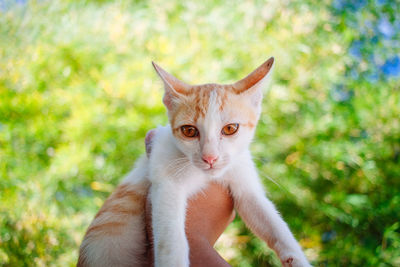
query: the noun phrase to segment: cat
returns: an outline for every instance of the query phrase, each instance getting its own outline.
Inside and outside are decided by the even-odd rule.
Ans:
[[[148,193],[152,204],[152,218],[154,245],[154,266],[181,267],[189,266],[189,248],[185,233],[185,212],[187,199],[204,188],[209,181],[216,181],[229,188],[233,198],[235,208],[248,227],[275,251],[284,266],[311,266],[307,260],[296,240],[270,200],[266,198],[249,150],[249,146],[261,113],[262,91],[269,81],[275,58],[270,58],[246,77],[236,83],[223,85],[217,84],[190,85],[179,80],[153,62],[153,66],[163,82],[165,90],[163,102],[167,109],[169,125],[157,128],[153,134],[150,157],[142,156],[133,169],[105,202],[89,227],[80,248],[78,266],[147,266],[146,250],[147,246],[144,215],[145,204]]]

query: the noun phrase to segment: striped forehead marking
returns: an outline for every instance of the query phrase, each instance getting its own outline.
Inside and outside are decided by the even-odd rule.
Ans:
[[[191,91],[194,96],[194,102],[195,116],[194,121],[197,121],[199,117],[205,117],[211,107],[216,107],[216,109],[212,111],[215,112],[218,110],[222,111],[227,99],[227,91],[229,86],[214,84],[203,84],[205,85],[194,86]]]

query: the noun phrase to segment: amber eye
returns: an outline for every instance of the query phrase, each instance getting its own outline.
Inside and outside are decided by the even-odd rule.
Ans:
[[[199,132],[196,127],[195,127],[191,125],[183,125],[185,126],[181,126],[181,130],[182,134],[186,136],[187,137],[193,138],[198,136],[199,134]]]
[[[230,123],[232,124],[228,124],[223,127],[222,131],[221,131],[223,135],[231,135],[235,133],[236,133],[239,128],[239,124],[237,123]]]

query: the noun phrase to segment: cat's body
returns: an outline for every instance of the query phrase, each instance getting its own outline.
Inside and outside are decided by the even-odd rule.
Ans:
[[[133,170],[104,204],[89,228],[81,247],[78,266],[147,266],[144,208],[146,198],[149,193],[152,204],[152,213],[155,260],[155,266],[189,266],[189,249],[185,234],[185,215],[187,198],[203,189],[209,181],[217,181],[230,189],[236,209],[249,228],[275,250],[285,266],[310,266],[290,231],[270,201],[266,198],[248,148],[253,136],[260,113],[262,93],[261,89],[265,82],[274,60],[270,59],[246,78],[233,85],[225,85],[209,84],[197,86],[190,86],[178,80],[156,65],[156,70],[164,82],[166,91],[164,99],[171,125],[158,128],[152,141],[152,150],[149,158],[142,157]]]

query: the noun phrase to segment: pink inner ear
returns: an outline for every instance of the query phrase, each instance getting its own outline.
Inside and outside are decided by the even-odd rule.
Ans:
[[[274,62],[274,58],[272,57],[269,59],[247,76],[241,80],[235,83],[233,86],[237,94],[238,93],[239,94],[249,89],[255,85],[265,77],[269,72]]]
[[[168,108],[166,109],[172,109],[173,101],[172,102],[172,97],[167,91],[164,95],[163,100],[164,105]]]

